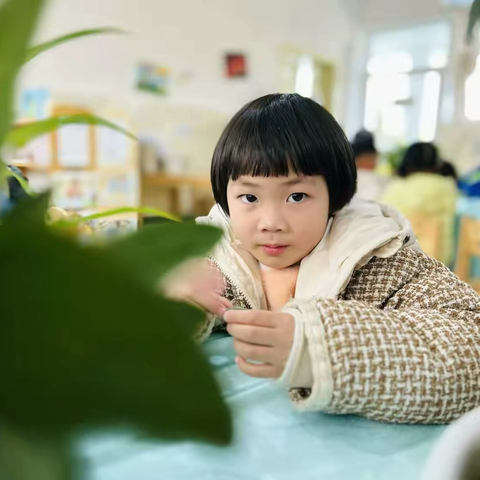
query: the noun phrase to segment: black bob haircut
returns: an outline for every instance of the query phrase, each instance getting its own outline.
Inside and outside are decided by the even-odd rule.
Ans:
[[[257,99],[244,106],[231,120],[223,132],[214,151],[211,169],[211,182],[215,200],[228,216],[227,186],[230,179],[235,180],[244,175],[259,176],[287,176],[291,170],[300,175],[320,175],[324,177],[328,187],[331,215],[349,203],[356,191],[357,174],[354,154],[350,144],[339,124],[329,112],[313,100],[294,94],[270,94]]]

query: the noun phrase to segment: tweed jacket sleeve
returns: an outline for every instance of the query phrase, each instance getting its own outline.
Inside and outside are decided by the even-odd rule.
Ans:
[[[417,251],[402,249],[395,256],[385,259],[375,258],[355,273],[339,300],[312,300],[292,303],[305,314],[305,334],[312,365],[314,381],[312,388],[295,388],[290,391],[291,400],[302,410],[320,410],[335,414],[357,414],[376,420],[400,423],[446,423],[451,421],[480,404],[480,298],[472,288],[460,280],[441,263]]]

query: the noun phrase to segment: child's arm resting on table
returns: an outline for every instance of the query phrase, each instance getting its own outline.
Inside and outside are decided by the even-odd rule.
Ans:
[[[480,404],[480,298],[471,287],[461,281],[443,265],[421,253],[405,249],[390,259],[374,259],[355,274],[343,295],[344,301],[325,300],[293,301],[282,311],[291,313],[303,326],[303,345],[296,351],[308,350],[313,382],[310,388],[291,388],[290,395],[292,400],[300,409],[317,410],[338,414],[358,414],[375,420],[403,423],[447,423]]]

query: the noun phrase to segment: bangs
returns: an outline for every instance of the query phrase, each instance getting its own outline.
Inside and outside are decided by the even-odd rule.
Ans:
[[[325,175],[325,169],[321,158],[328,158],[328,153],[321,146],[311,141],[309,135],[301,135],[296,125],[286,121],[283,127],[267,121],[260,116],[248,123],[243,123],[235,128],[235,141],[227,142],[221,154],[223,158],[223,164],[229,168],[231,180],[236,180],[241,176],[257,176],[270,177],[287,176],[292,171],[297,174],[312,175]]]
[[[263,97],[248,104],[233,117],[223,133],[216,147],[213,158],[211,172],[211,179],[215,199],[227,214],[228,206],[226,200],[226,190],[229,180],[235,181],[242,176],[287,176],[292,172],[309,176],[318,175],[324,176],[329,189],[330,201],[334,200],[333,205],[337,206],[335,188],[343,175],[345,196],[353,196],[356,184],[356,169],[354,156],[349,142],[334,118],[322,107],[315,102],[295,94],[284,95],[279,94]]]

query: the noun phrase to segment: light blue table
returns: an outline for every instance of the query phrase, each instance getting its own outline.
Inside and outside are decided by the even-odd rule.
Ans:
[[[235,418],[235,440],[229,448],[221,448],[188,442],[178,443],[146,443],[127,435],[89,437],[83,442],[82,450],[91,465],[90,479],[95,480],[248,480],[319,480],[374,480],[419,479],[421,470],[433,444],[445,427],[433,426],[403,426],[382,424],[351,416],[338,417],[314,413],[297,413],[288,401],[286,393],[271,382],[246,377],[235,366],[231,337],[216,337],[205,344],[205,350],[217,374]]]

